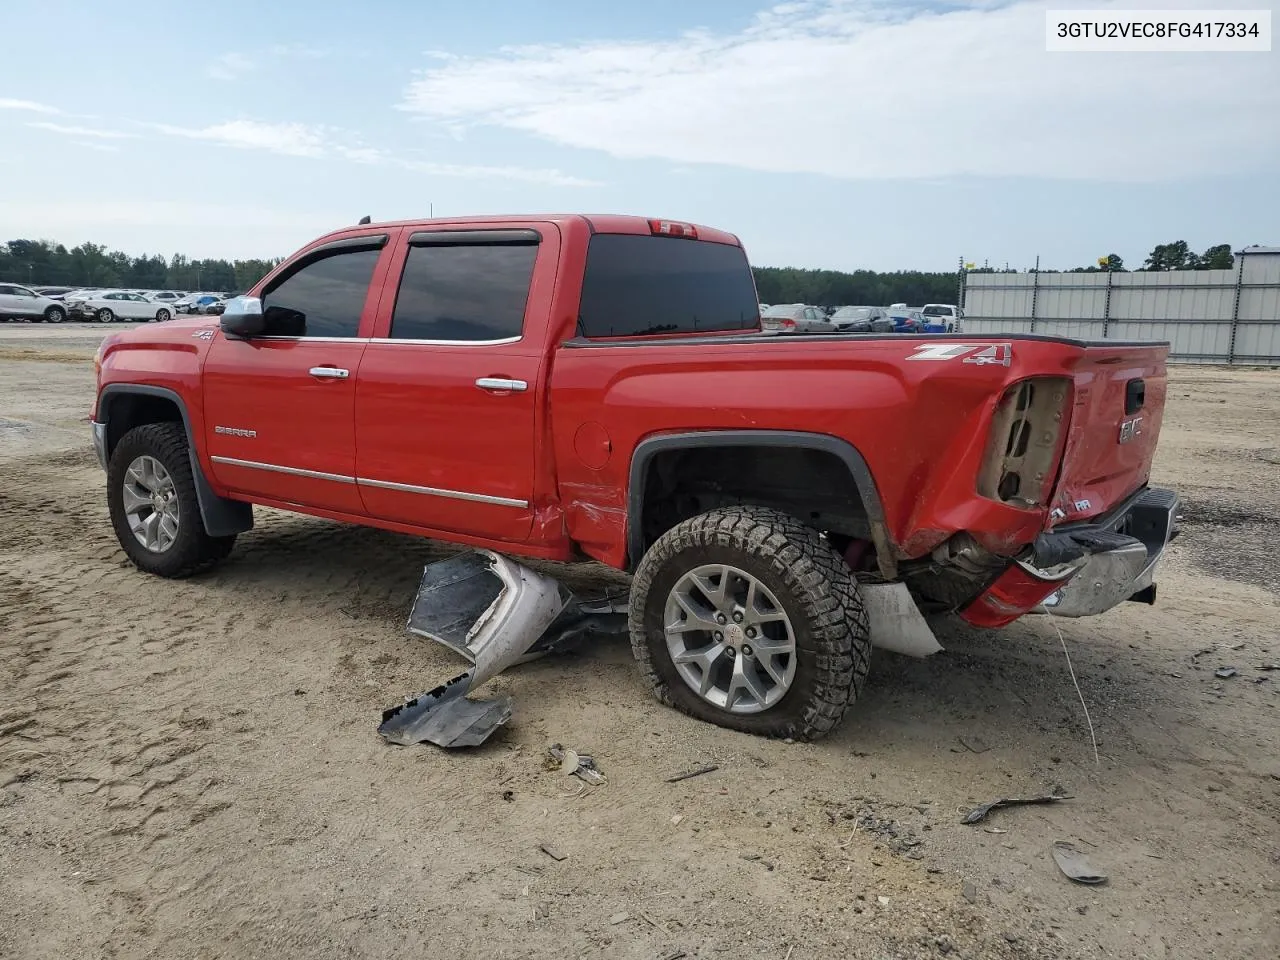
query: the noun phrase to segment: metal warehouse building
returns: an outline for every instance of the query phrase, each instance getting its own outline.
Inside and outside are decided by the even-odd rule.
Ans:
[[[1236,253],[1234,269],[1145,272],[970,274],[965,277],[964,328],[967,332],[990,334],[1031,332],[1085,339],[1170,340],[1172,361],[1250,365],[1280,365],[1280,247],[1252,246]]]

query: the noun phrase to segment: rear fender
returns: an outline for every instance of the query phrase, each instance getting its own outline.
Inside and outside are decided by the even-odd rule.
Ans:
[[[870,469],[859,451],[845,440],[827,434],[774,430],[709,430],[655,436],[643,440],[636,446],[629,469],[627,543],[629,569],[634,570],[644,553],[644,534],[641,521],[645,500],[645,485],[650,462],[658,453],[699,448],[752,447],[780,447],[816,450],[835,455],[847,469],[865,509],[882,574],[888,579],[896,579],[896,552],[888,533],[882,502]]]

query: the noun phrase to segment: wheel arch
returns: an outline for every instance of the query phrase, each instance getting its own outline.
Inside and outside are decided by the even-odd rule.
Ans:
[[[184,428],[201,517],[208,535],[212,537],[222,537],[246,531],[254,526],[252,507],[249,503],[221,497],[214,491],[205,474],[198,455],[195,436],[186,404],[178,393],[168,388],[137,384],[110,384],[101,391],[98,403],[97,422],[105,425],[105,454],[108,461],[115,446],[129,430],[148,423],[167,422],[180,422]]]
[[[628,480],[626,544],[628,570],[634,571],[653,538],[646,536],[645,522],[652,468],[661,456],[697,451],[726,450],[732,448],[755,450],[808,452],[834,458],[852,482],[878,556],[882,574],[889,578],[896,577],[896,564],[885,518],[883,503],[870,468],[860,451],[846,440],[827,434],[802,431],[767,430],[705,430],[651,436],[638,443],[631,458]]]

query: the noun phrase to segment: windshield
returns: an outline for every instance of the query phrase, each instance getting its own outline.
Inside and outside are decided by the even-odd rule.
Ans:
[[[641,235],[597,234],[590,239],[580,305],[578,333],[588,337],[636,336],[649,334],[747,330],[757,329],[760,314],[752,271],[741,247],[713,242]]]
[[[923,310],[923,316],[951,316],[953,312],[951,306],[939,305],[928,305]]]
[[[843,319],[864,318],[870,316],[872,310],[867,307],[842,307],[833,315],[833,319]]]

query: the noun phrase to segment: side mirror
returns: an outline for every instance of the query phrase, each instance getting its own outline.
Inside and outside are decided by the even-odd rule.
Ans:
[[[260,335],[266,327],[261,300],[255,297],[238,297],[226,302],[220,321],[220,326],[223,332],[238,338],[249,338]]]

